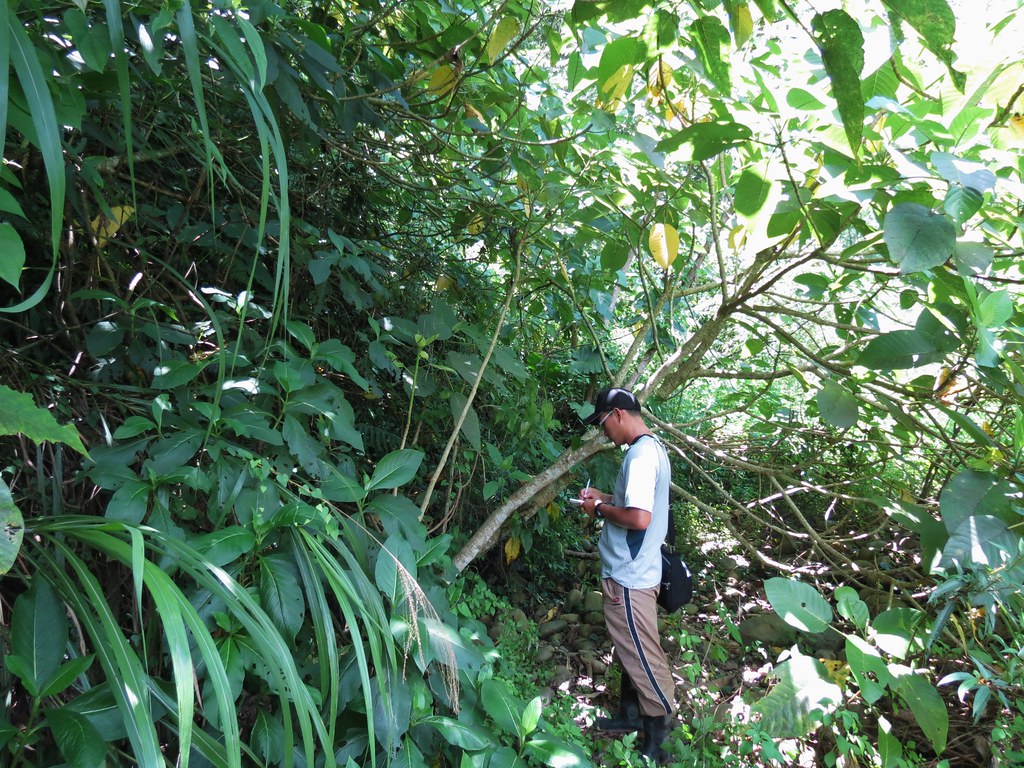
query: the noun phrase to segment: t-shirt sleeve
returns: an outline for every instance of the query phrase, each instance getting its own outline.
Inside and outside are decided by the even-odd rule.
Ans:
[[[655,494],[658,464],[655,457],[645,450],[629,462],[626,468],[626,478],[624,498],[624,506],[638,508],[652,513],[655,506]]]

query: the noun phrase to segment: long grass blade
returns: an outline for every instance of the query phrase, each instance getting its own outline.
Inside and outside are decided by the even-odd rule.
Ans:
[[[107,555],[131,567],[135,577],[143,581],[160,617],[161,631],[165,637],[173,671],[177,703],[177,717],[179,725],[179,766],[187,768],[191,747],[195,707],[192,685],[194,670],[187,636],[179,602],[175,596],[177,589],[163,571],[150,561],[139,556],[138,543],[141,539],[141,533],[136,529],[130,529],[132,541],[130,545],[104,532],[83,530],[79,532],[79,539]]]
[[[39,547],[40,561],[45,561],[44,571],[70,607],[92,641],[93,648],[106,674],[109,687],[122,714],[138,765],[161,766],[163,761],[148,693],[148,683],[140,661],[131,649],[110,609],[102,589],[86,564],[66,545],[57,538],[43,537],[44,541],[59,552],[62,558],[74,570],[76,581],[72,580],[53,559],[48,549]]]
[[[115,62],[115,69],[117,78],[122,117],[122,130],[124,135],[126,158],[132,192],[133,206],[137,211],[138,206],[135,196],[134,158],[130,84],[128,66],[128,53],[126,49],[121,6],[120,0],[104,0],[110,40]]]
[[[8,3],[2,3],[0,7],[0,157],[4,157],[6,142],[6,131],[7,115],[10,95],[9,90],[9,23],[17,23],[16,16],[12,13]]]
[[[0,312],[11,313],[20,313],[38,304],[47,293],[52,282],[58,261],[61,226],[63,218],[66,185],[61,138],[57,122],[55,108],[46,77],[39,62],[34,46],[27,32],[17,20],[16,16],[7,9],[9,48],[10,60],[24,92],[41,152],[49,186],[51,214],[50,219],[52,260],[48,272],[39,288],[25,300],[11,307],[0,307]]]
[[[298,530],[294,530],[293,539],[295,558],[304,587],[316,639],[318,657],[320,661],[320,678],[319,689],[323,692],[326,705],[330,743],[334,743],[335,729],[338,714],[340,669],[337,637],[326,596],[320,577],[320,572],[315,566]]]

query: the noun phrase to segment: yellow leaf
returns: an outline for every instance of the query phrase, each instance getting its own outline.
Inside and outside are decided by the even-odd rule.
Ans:
[[[511,563],[519,556],[521,548],[521,542],[516,536],[507,540],[504,547],[507,563]]]
[[[130,206],[116,206],[110,209],[114,219],[109,218],[103,213],[97,215],[91,223],[91,229],[97,239],[98,245],[105,246],[126,221],[130,219],[134,212],[134,208]]]
[[[682,124],[687,114],[686,105],[683,97],[673,101],[667,101],[665,111],[665,121],[669,123],[675,120]]]
[[[472,218],[467,227],[469,234],[474,235],[480,234],[484,228],[484,219],[482,215],[478,213]]]
[[[553,500],[547,505],[546,510],[549,516],[553,521],[557,521],[561,515],[561,506]]]
[[[484,121],[484,116],[476,108],[468,103],[464,105],[464,112],[466,117],[472,119],[478,120],[482,122]]]
[[[819,660],[827,670],[831,679],[838,685],[843,685],[850,671],[846,662],[839,660],[820,658]]]
[[[1012,130],[1016,133],[1018,137],[1024,137],[1024,115],[1014,114],[1009,120],[1009,124]]]
[[[742,3],[734,6],[734,15],[732,16],[733,30],[736,48],[741,48],[747,40],[751,37],[753,30],[753,22],[748,3]]]
[[[444,95],[448,93],[455,87],[456,81],[456,76],[455,67],[451,64],[446,63],[438,67],[431,76],[428,86],[428,90],[439,95]]]
[[[618,109],[633,77],[635,65],[625,64],[613,73],[605,82],[600,84],[599,91],[600,95],[596,104],[598,108],[613,112]]]
[[[508,44],[514,38],[520,33],[521,27],[520,22],[515,18],[511,16],[504,16],[496,26],[493,31],[487,45],[487,53],[489,61],[493,63],[497,60]]]
[[[664,268],[668,269],[677,256],[679,249],[679,238],[678,233],[672,225],[659,223],[654,226],[650,233],[648,242],[650,251],[655,261]]]
[[[448,275],[443,275],[438,277],[434,286],[436,291],[443,291],[451,288],[454,284],[453,280]]]
[[[659,58],[651,67],[648,73],[648,92],[654,102],[658,101],[672,79],[672,68],[664,58]]]

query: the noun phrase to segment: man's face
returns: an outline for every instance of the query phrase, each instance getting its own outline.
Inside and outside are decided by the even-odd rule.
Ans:
[[[615,444],[619,443],[615,435],[620,426],[621,418],[621,412],[617,409],[612,409],[605,412],[598,421],[598,425],[603,431],[606,436]]]

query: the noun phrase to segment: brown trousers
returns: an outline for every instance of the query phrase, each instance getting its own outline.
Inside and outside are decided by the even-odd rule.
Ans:
[[[610,578],[604,578],[602,583],[604,614],[608,632],[615,646],[615,653],[639,694],[641,714],[648,716],[661,716],[675,714],[674,681],[664,652],[661,646],[657,623],[657,587],[646,589],[629,589]]]

